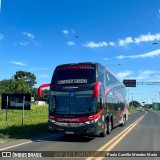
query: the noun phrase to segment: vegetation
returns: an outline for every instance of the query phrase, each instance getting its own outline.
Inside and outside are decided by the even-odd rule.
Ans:
[[[1,81],[0,82],[0,94],[5,93],[31,93],[33,89],[33,87],[36,83],[36,78],[33,73],[23,71],[19,71],[10,79],[5,80],[7,79],[5,79]]]
[[[14,74],[13,79],[18,80],[23,80],[27,85],[30,91],[32,91],[33,87],[36,83],[36,76],[30,72],[21,71],[17,71],[15,75]]]
[[[133,106],[137,108],[142,106],[141,105],[138,101],[131,101],[129,104],[129,106]]]
[[[1,94],[4,93],[29,93],[29,89],[27,85],[23,79],[17,79],[19,80],[12,79],[8,79],[10,80],[2,80],[0,83],[0,90]]]
[[[24,118],[23,122],[24,126],[22,126],[22,110],[8,110],[8,124],[6,121],[6,110],[1,110],[1,94],[5,93],[10,94],[17,94],[30,93],[32,97],[33,96],[35,101],[40,100],[47,101],[48,102],[49,91],[44,89],[43,94],[44,96],[40,99],[38,97],[38,88],[33,88],[36,83],[36,76],[33,74],[29,72],[22,71],[18,71],[9,79],[5,79],[1,81],[0,82],[0,141],[9,141],[12,139],[26,138],[30,138],[34,135],[41,133],[47,132],[48,128],[48,107],[47,105],[42,107],[40,106],[36,106],[32,105],[30,110],[25,110],[24,113]]]
[[[23,122],[24,126],[22,126],[22,110],[8,110],[8,126],[7,128],[6,117],[6,110],[0,110],[0,141],[9,141],[14,139],[27,138],[33,138],[31,137],[37,134],[47,132],[48,128],[48,106],[38,106],[32,105],[31,108],[31,110],[25,110],[24,113],[24,120]]]
[[[137,110],[135,109],[130,109],[129,112],[129,114],[132,114],[137,112]]]
[[[11,79],[5,79],[1,81],[0,82],[0,96],[1,98],[1,94],[6,93],[10,94],[11,93],[17,93],[21,94],[26,93],[30,93],[33,98],[34,96],[34,100],[36,101],[40,100],[44,101],[48,102],[49,96],[49,90],[44,90],[43,93],[43,97],[40,99],[38,97],[38,88],[34,88],[34,86],[36,83],[36,76],[30,72],[22,71],[17,71],[12,77]]]

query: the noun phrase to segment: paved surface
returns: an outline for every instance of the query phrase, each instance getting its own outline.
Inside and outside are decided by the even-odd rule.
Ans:
[[[139,152],[146,151],[160,151],[160,113],[156,113],[152,111],[146,112],[142,111],[129,116],[129,119],[127,123],[124,127],[118,127],[114,128],[111,134],[104,137],[77,137],[71,136],[70,138],[66,138],[60,134],[52,134],[47,133],[38,137],[32,140],[20,140],[12,142],[0,144],[0,151],[6,152],[10,151],[14,152],[17,151],[22,152],[29,151],[38,153],[44,151],[101,151],[119,151],[115,153],[122,151],[128,152],[141,151]],[[156,160],[160,159],[160,157],[157,158],[153,157],[114,157],[110,158],[108,157],[103,159],[122,160],[126,159],[132,160],[130,159],[141,160]],[[52,158],[54,157],[46,158],[43,157],[42,159],[63,159],[61,158]],[[88,160],[92,158],[71,158],[74,159],[84,159]],[[34,158],[24,158],[27,159],[36,159]],[[3,160],[9,158],[0,158]],[[100,156],[97,160],[102,159]],[[18,159],[16,158],[10,158],[8,159]],[[70,158],[64,158],[67,159],[72,159]],[[95,157],[91,159],[96,159]]]

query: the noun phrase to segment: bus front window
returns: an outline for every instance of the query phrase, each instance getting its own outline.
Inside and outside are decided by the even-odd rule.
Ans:
[[[93,93],[93,90],[87,90],[89,91],[85,91],[69,92],[63,92],[51,91],[50,104],[50,111],[56,113],[54,114],[67,115],[86,115],[95,114],[96,112],[96,99],[92,97]]]

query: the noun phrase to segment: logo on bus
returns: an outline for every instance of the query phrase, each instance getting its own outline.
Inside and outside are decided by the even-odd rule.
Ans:
[[[75,69],[93,69],[95,68],[91,65],[75,65],[73,66],[67,66],[59,67],[58,70],[59,71],[63,70],[62,71],[64,70]]]
[[[68,122],[66,121],[73,122],[79,122],[80,120],[79,119],[75,119],[63,118],[58,118],[58,121],[63,121]]]

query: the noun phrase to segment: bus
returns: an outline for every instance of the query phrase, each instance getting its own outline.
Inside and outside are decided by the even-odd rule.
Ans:
[[[119,81],[109,70],[100,64],[91,62],[84,63],[80,63],[66,64],[60,65],[56,67],[51,80],[51,84],[44,84],[39,87],[38,91],[39,97],[42,97],[42,89],[45,87],[50,87],[49,104],[49,116],[48,114],[49,131],[56,133],[62,133],[65,135],[72,134],[76,135],[95,136],[99,136],[104,137],[108,134],[110,134],[113,128],[119,125],[124,126],[128,118],[128,112],[125,97],[126,99],[126,90],[124,84]]]

